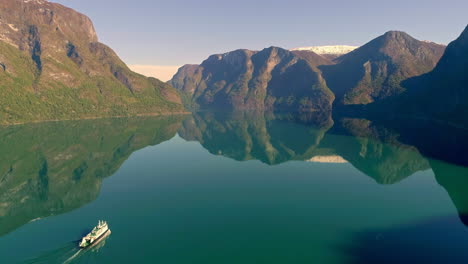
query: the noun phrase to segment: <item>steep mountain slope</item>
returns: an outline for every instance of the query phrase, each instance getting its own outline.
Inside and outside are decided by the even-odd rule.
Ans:
[[[64,6],[43,0],[1,0],[0,5],[0,88],[2,95],[0,102],[0,123],[24,122],[34,120],[62,119],[105,116],[151,114],[183,110],[179,97],[174,89],[168,85],[153,78],[148,78],[130,71],[127,67],[110,48],[99,42],[92,23],[89,18]]]
[[[317,66],[329,61],[317,55],[305,54],[301,56],[289,51],[275,47],[271,47],[258,52],[247,50],[237,50],[224,54],[212,55],[199,66],[190,65],[182,67],[170,82],[173,86],[184,94],[191,107],[226,109],[272,109],[310,111],[330,111],[334,96],[325,83]]]
[[[290,51],[311,51],[327,59],[332,60],[336,59],[338,57],[348,53],[358,48],[357,46],[341,45],[336,45],[332,46],[322,46],[302,47],[293,49]]]
[[[325,65],[331,65],[335,63],[325,57],[318,54],[312,51],[304,50],[295,50],[290,52],[292,52],[292,53],[302,59],[303,59],[309,63],[309,64],[315,71],[319,72],[321,71],[317,68],[320,66]]]
[[[466,126],[468,123],[468,25],[460,36],[454,41],[449,44],[444,54],[433,71],[422,76],[413,78],[408,80],[402,84],[410,90],[409,95],[404,99],[400,101],[401,108],[407,109],[411,106],[411,114],[422,116],[427,116],[454,122],[460,122]],[[410,105],[407,102],[414,102]]]
[[[445,46],[433,43],[416,40],[404,32],[390,31],[359,48],[336,59],[336,65],[324,66],[320,67],[323,72],[328,85],[335,94],[337,104],[366,104],[403,93],[405,90],[401,85],[401,81],[411,77],[420,75],[431,71],[439,60],[443,53]]]
[[[192,98],[194,93],[202,79],[203,72],[203,68],[199,65],[188,64],[179,68],[177,72],[173,77],[168,83],[174,87],[179,90],[179,93],[184,104],[186,106],[189,108],[197,108],[193,105]]]

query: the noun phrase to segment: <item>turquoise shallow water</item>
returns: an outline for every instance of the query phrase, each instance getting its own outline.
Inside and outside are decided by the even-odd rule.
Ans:
[[[466,175],[466,168],[424,157],[412,146],[387,142],[380,138],[351,135],[302,123],[280,120],[249,121],[228,119],[215,124],[202,117],[203,125],[190,117],[152,119],[70,122],[2,129],[2,136],[17,146],[2,165],[1,208],[0,263],[320,263],[444,263],[462,263],[468,259],[468,229],[462,221],[465,210],[464,186],[458,176]],[[77,240],[96,224],[99,219],[107,220],[113,233],[98,247],[78,253]]]

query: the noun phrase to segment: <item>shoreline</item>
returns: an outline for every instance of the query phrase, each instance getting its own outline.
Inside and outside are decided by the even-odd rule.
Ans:
[[[119,118],[117,119],[124,118],[147,117],[169,116],[172,115],[188,115],[192,114],[192,112],[188,112],[184,111],[186,112],[182,112],[160,113],[149,113],[133,115],[108,116],[97,116],[78,118],[57,119],[37,120],[24,122],[4,123],[0,123],[0,127],[7,127],[31,124],[49,123],[53,122],[72,121],[89,120],[110,119]]]

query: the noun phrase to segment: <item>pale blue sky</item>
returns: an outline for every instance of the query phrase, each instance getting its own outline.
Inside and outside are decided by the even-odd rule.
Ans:
[[[53,0],[75,9],[89,16],[93,21],[101,41],[109,45],[129,64],[167,65],[180,65],[188,63],[199,63],[211,54],[224,52],[240,48],[259,49],[273,45],[288,48],[303,46],[344,44],[351,45],[361,45],[389,30],[402,30],[421,40],[429,40],[441,43],[447,43],[457,37],[468,23],[468,0],[430,0],[422,1],[400,0],[387,1],[369,0],[328,1],[300,0],[164,0]]]

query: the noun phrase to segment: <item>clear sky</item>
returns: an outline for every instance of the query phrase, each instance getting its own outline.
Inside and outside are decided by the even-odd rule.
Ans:
[[[423,1],[399,0],[350,0],[344,1],[322,0],[135,0],[50,0],[73,8],[87,15],[93,20],[101,42],[111,46],[127,64],[140,66],[155,65],[151,70],[162,71],[161,66],[177,66],[189,63],[199,63],[212,54],[225,52],[240,48],[254,49],[256,50],[271,46],[278,46],[286,48],[321,45],[361,45],[389,30],[402,30],[416,38],[445,44],[456,38],[468,24],[468,0],[427,0]],[[169,67],[171,72],[176,67]]]

